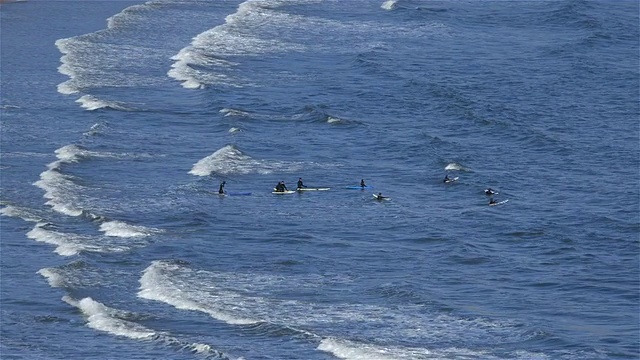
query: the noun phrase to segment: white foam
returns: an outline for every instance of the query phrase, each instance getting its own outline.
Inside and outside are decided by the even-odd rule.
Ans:
[[[59,160],[69,163],[78,161],[80,157],[89,155],[89,152],[83,149],[76,145],[70,144],[55,150],[54,152]]]
[[[381,6],[382,9],[387,10],[392,10],[396,8],[397,4],[397,0],[386,0]]]
[[[90,129],[84,133],[82,134],[85,136],[93,136],[100,133],[103,130],[104,126],[105,125],[101,124],[95,123]]]
[[[216,301],[206,301],[211,297],[215,300],[215,295],[211,294],[212,289],[211,284],[207,284],[207,293],[201,293],[195,289],[187,287],[182,287],[177,275],[183,272],[190,272],[190,270],[177,265],[162,261],[154,261],[148,268],[144,270],[143,275],[140,280],[140,289],[138,296],[142,298],[163,302],[173,306],[179,309],[197,311],[205,313],[218,320],[223,321],[229,324],[253,324],[258,322],[256,320],[245,318],[217,308],[215,306]]]
[[[365,344],[358,344],[354,342],[332,338],[327,338],[322,340],[320,344],[317,348],[319,350],[327,352],[341,359],[352,360],[398,360],[401,359],[392,355],[394,354],[389,354],[387,349],[380,347],[375,347]]]
[[[83,186],[76,184],[74,176],[63,174],[62,169],[63,165],[75,163],[80,161],[84,158],[94,157],[109,158],[122,156],[116,154],[95,152],[89,151],[75,145],[67,145],[55,150],[57,160],[47,165],[48,169],[40,174],[40,179],[32,184],[46,191],[43,197],[49,200],[45,204],[52,206],[54,210],[63,214],[70,216],[79,216],[86,212],[81,207],[81,195],[85,189]],[[96,218],[98,216],[87,214]]]
[[[43,242],[57,246],[55,252],[63,256],[70,256],[75,255],[82,251],[105,253],[114,253],[128,251],[134,247],[142,247],[148,245],[148,242],[139,240],[133,241],[128,237],[115,237],[116,240],[112,237],[84,235],[53,230],[47,228],[47,224],[39,223],[27,233],[27,237],[40,242]]]
[[[40,217],[32,213],[30,210],[23,208],[10,205],[6,205],[0,209],[0,214],[6,216],[11,217],[15,217],[20,218],[26,221],[33,222],[39,222],[43,220]]]
[[[105,332],[118,336],[122,336],[133,339],[140,340],[151,340],[159,333],[138,324],[134,322],[122,319],[126,314],[115,309],[108,307],[101,303],[96,301],[89,297],[77,301],[66,295],[62,300],[73,306],[78,307],[87,318],[87,326]]]
[[[189,172],[189,174],[200,176],[208,176],[214,173],[222,175],[237,174],[247,174],[251,173],[270,174],[274,172],[296,171],[302,168],[301,163],[276,161],[256,160],[244,154],[238,149],[231,145],[227,145],[208,156],[198,161]]]
[[[221,84],[237,87],[251,85],[245,80],[232,78],[219,72],[211,71],[206,72],[195,70],[191,65],[214,67],[230,67],[238,64],[222,59],[226,57],[249,56],[287,51],[301,51],[306,45],[289,43],[280,40],[279,36],[272,39],[266,39],[265,25],[277,23],[283,19],[289,19],[293,17],[273,10],[286,2],[278,0],[263,0],[259,1],[249,0],[239,4],[236,12],[227,16],[224,24],[212,28],[196,36],[190,45],[182,49],[171,59],[175,61],[167,75],[181,82],[183,87],[193,89],[202,88],[210,84]],[[259,27],[262,31],[252,34],[250,30]]]
[[[77,245],[78,237],[71,234],[67,234],[45,229],[37,225],[33,229],[26,234],[28,238],[41,242],[52,244],[57,246],[55,252],[63,256],[72,256],[78,254],[84,247],[78,244]]]
[[[43,268],[36,272],[46,278],[51,287],[61,287],[65,286],[66,283],[63,276],[56,271],[55,269],[49,268]]]
[[[74,94],[80,92],[74,87],[73,87],[70,81],[66,81],[57,85],[57,89],[59,93],[66,95],[69,95]]]
[[[185,350],[204,355],[212,354],[220,358],[228,358],[224,354],[213,349],[210,345],[199,343],[188,343],[180,340],[172,336],[167,332],[156,331],[128,319],[135,318],[135,314],[109,307],[99,302],[94,300],[90,297],[86,297],[78,301],[69,296],[65,296],[61,299],[70,305],[79,309],[86,318],[88,327],[117,336],[121,336],[131,339],[145,341],[155,341],[162,344],[172,346],[180,350]]]
[[[450,164],[446,165],[445,170],[451,170],[462,171],[466,171],[467,169],[461,165],[456,163],[448,163]]]
[[[70,177],[62,174],[53,168],[40,174],[40,179],[32,184],[46,191],[44,197],[49,200],[45,203],[51,206],[56,211],[69,216],[81,216],[84,211],[73,203],[77,200],[75,196],[79,191],[80,187],[73,182]],[[59,163],[54,161],[49,167],[57,167]]]
[[[122,221],[109,221],[101,224],[100,227],[100,231],[103,231],[107,236],[116,237],[128,238],[137,237],[146,237],[158,232],[160,230],[148,228],[143,226],[139,226],[128,224]]]
[[[224,108],[219,111],[219,112],[224,114],[225,117],[232,116],[239,116],[244,117],[249,116],[249,113],[248,112],[236,109],[228,108]]]
[[[105,108],[109,108],[119,110],[131,110],[119,102],[102,100],[94,96],[90,95],[85,95],[76,100],[76,102],[81,104],[81,108],[82,107],[88,110],[95,110]]]

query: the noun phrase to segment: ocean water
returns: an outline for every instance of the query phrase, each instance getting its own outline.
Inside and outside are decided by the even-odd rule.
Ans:
[[[0,271],[0,358],[5,359],[551,359],[638,359],[640,355],[640,263],[639,6],[637,1],[589,1],[247,0],[156,0],[142,1],[11,1],[0,5],[1,44]],[[331,188],[276,196],[270,192],[280,180],[292,188],[301,176],[307,186]],[[485,188],[494,188],[499,206],[489,206]],[[227,197],[216,194],[221,181],[226,181]],[[364,179],[373,189],[350,189]],[[391,199],[377,202],[371,194],[380,192]],[[445,185],[444,175],[459,179]]]

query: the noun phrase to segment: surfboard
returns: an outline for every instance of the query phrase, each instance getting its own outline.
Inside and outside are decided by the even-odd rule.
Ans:
[[[491,204],[488,205],[491,206],[501,205],[506,203],[510,200],[507,199],[505,200]]]
[[[295,190],[300,191],[326,191],[330,189],[331,188],[310,188],[306,187],[308,188],[298,188]]]
[[[280,192],[276,191],[272,191],[272,194],[276,194],[280,195],[287,194],[292,194],[297,192],[293,190],[285,190],[287,191]]]
[[[344,188],[349,189],[363,190],[366,189],[373,189],[373,186],[368,186],[368,185],[363,187],[361,186],[347,186]]]
[[[443,182],[445,183],[451,183],[456,181],[460,178],[459,177],[455,177],[454,178],[450,178],[447,180]]]
[[[377,194],[372,194],[375,199],[378,200],[390,200],[390,198],[385,196],[380,196]]]

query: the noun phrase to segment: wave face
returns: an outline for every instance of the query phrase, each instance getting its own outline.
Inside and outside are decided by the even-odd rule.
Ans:
[[[323,360],[541,359],[568,360],[638,359],[640,320],[638,313],[640,174],[638,1],[618,1],[506,2],[395,0],[124,0],[120,1],[45,1],[3,2],[0,8],[2,40],[0,163],[0,293],[3,359],[290,359]],[[282,180],[291,190],[300,178],[307,187],[329,190],[272,194],[274,186]],[[389,201],[374,200],[381,192]]]

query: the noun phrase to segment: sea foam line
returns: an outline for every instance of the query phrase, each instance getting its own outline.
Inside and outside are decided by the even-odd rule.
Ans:
[[[86,318],[88,327],[117,336],[129,338],[134,340],[149,341],[154,341],[165,345],[192,352],[210,358],[229,359],[229,357],[209,345],[200,343],[191,343],[182,341],[172,336],[167,332],[162,332],[153,330],[128,319],[134,317],[134,314],[109,307],[88,297],[77,300],[65,295],[62,300],[70,305],[79,309]]]
[[[272,10],[282,4],[289,3],[281,0],[250,0],[239,4],[236,12],[227,16],[224,24],[219,25],[195,36],[190,45],[182,49],[170,59],[175,61],[167,75],[181,82],[183,87],[191,89],[202,89],[208,84],[221,84],[229,86],[240,87],[239,80],[224,74],[196,70],[192,65],[203,67],[231,67],[239,64],[222,59],[228,56],[249,56],[273,52],[294,50],[301,51],[305,46],[301,44],[293,44],[274,39],[266,39],[247,33],[252,24],[263,24],[269,21],[273,21],[280,14]]]
[[[179,309],[199,311],[205,313],[218,320],[237,325],[255,324],[260,321],[241,317],[216,309],[200,302],[197,296],[193,297],[190,293],[185,292],[171,283],[170,278],[174,271],[180,271],[187,270],[164,261],[154,261],[148,268],[144,270],[143,275],[140,280],[140,289],[138,297],[163,302],[173,306]]]
[[[132,225],[127,223],[123,221],[114,220],[105,222],[100,225],[100,231],[103,231],[107,236],[116,237],[127,238],[142,237],[146,237],[154,234],[160,232],[160,230],[137,225]]]
[[[46,224],[38,223],[35,227],[26,234],[28,238],[57,246],[55,252],[63,256],[72,256],[77,254],[82,251],[96,252],[105,253],[122,252],[130,250],[134,244],[126,243],[120,244],[107,242],[101,237],[82,235],[51,230],[46,228]]]

